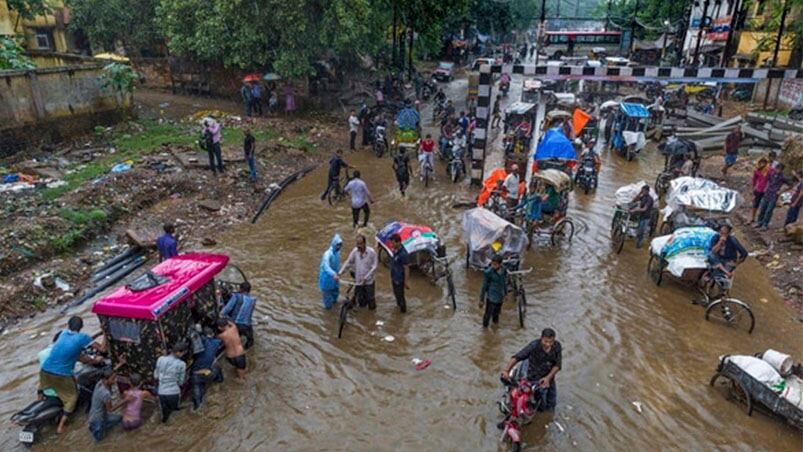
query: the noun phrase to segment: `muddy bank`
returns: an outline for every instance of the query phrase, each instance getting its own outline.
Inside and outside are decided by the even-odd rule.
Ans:
[[[774,286],[788,307],[794,310],[797,320],[803,322],[803,262],[803,246],[793,241],[782,229],[788,206],[776,207],[769,230],[760,231],[752,227],[751,220],[753,199],[752,184],[752,176],[758,156],[742,156],[729,171],[727,181],[722,181],[723,156],[716,154],[704,159],[700,171],[702,176],[716,181],[741,193],[745,201],[732,217],[736,226],[740,229],[747,242],[745,246],[766,269]],[[784,186],[784,191],[790,188]]]
[[[319,114],[288,118],[261,118],[247,122],[235,115],[232,104],[224,103],[215,112],[224,127],[223,153],[226,173],[216,176],[206,168],[207,156],[195,146],[198,136],[198,118],[210,113],[197,109],[187,117],[190,107],[209,107],[211,100],[173,97],[181,107],[174,112],[161,101],[159,118],[146,112],[155,112],[153,104],[140,104],[143,119],[108,129],[99,129],[96,134],[58,147],[28,151],[0,164],[4,172],[21,175],[32,185],[4,194],[0,214],[0,326],[74,299],[87,284],[94,267],[134,243],[151,246],[165,222],[176,224],[181,252],[215,245],[220,235],[231,225],[250,220],[270,186],[294,171],[326,160],[338,139],[336,135],[339,118]],[[257,138],[257,183],[249,182],[247,166],[242,155],[242,129],[247,123]]]

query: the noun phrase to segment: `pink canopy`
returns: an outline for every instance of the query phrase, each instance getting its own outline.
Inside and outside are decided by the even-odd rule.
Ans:
[[[224,269],[229,260],[228,256],[216,254],[198,253],[190,253],[171,258],[155,266],[151,271],[155,274],[168,278],[168,282],[146,290],[134,292],[125,287],[120,288],[111,294],[95,302],[92,308],[92,312],[98,315],[149,320],[157,320],[171,309],[190,298],[192,294],[209,282],[217,274]]]

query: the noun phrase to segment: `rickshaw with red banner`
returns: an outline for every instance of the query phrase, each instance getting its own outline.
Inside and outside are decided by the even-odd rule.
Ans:
[[[229,262],[229,257],[221,254],[191,253],[167,259],[125,286],[95,302],[91,311],[98,316],[103,336],[109,347],[110,356],[115,364],[124,361],[117,374],[122,376],[121,385],[129,381],[127,377],[135,373],[141,376],[147,388],[153,385],[153,374],[157,359],[165,354],[178,342],[194,343],[193,339],[198,335],[196,326],[214,327],[220,314],[221,304],[219,300],[227,300],[240,283],[247,282],[244,272]]]
[[[402,245],[409,255],[411,268],[415,268],[428,277],[435,285],[440,279],[445,279],[449,298],[451,299],[453,309],[456,309],[456,299],[454,283],[445,247],[436,233],[429,226],[412,224],[399,221],[390,221],[376,234],[375,239],[378,246],[379,259],[384,263],[388,264],[394,253],[391,242],[392,237],[397,234],[401,237]]]

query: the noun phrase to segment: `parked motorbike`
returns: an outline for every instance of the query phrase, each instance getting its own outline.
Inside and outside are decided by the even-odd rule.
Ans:
[[[375,154],[379,159],[383,156],[387,149],[386,142],[386,126],[381,124],[374,126],[374,130],[373,149]]]
[[[21,443],[28,445],[35,443],[41,430],[46,424],[57,424],[64,407],[62,401],[56,396],[48,395],[46,389],[39,400],[33,402],[12,416],[11,421],[22,427],[18,437]],[[97,383],[102,377],[105,368],[111,365],[108,361],[104,361],[101,365],[83,365],[74,373],[79,395],[76,407],[76,412],[83,407],[89,408],[93,391]]]
[[[583,188],[585,194],[588,194],[592,189],[596,189],[598,181],[598,177],[594,160],[591,158],[584,158],[580,164],[575,177],[575,183],[579,186]]]

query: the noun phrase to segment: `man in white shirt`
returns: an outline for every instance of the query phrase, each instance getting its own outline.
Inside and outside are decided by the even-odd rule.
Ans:
[[[363,227],[367,227],[370,214],[370,209],[369,205],[374,202],[373,198],[365,182],[361,179],[361,175],[359,171],[355,170],[353,174],[353,178],[344,186],[344,191],[351,194],[353,225],[355,229],[359,223],[360,212],[362,209],[365,217]]]
[[[518,205],[519,187],[520,180],[518,173],[518,165],[513,164],[508,175],[507,176],[504,181],[504,186],[507,192],[507,201],[510,207],[512,208]]]
[[[358,119],[354,110],[352,110],[348,119],[349,130],[350,134],[350,150],[355,151],[355,143],[358,130],[358,127],[360,123],[359,119]]]
[[[348,268],[353,269],[356,286],[355,287],[355,297],[360,307],[368,306],[372,310],[376,309],[375,294],[375,275],[378,263],[377,254],[374,248],[367,247],[365,236],[358,234],[356,240],[356,246],[351,252],[339,271],[339,276]]]

